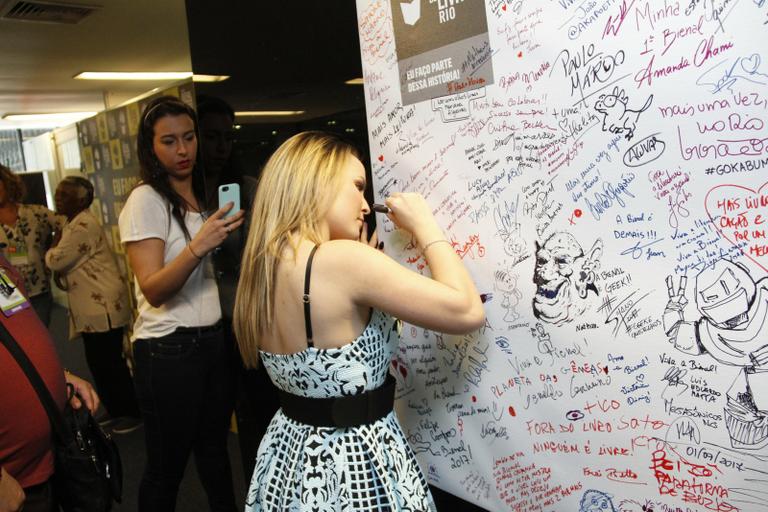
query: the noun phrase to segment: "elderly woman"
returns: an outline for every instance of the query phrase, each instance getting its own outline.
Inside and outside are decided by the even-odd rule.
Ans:
[[[139,412],[130,374],[122,355],[124,326],[132,319],[126,295],[127,288],[120,276],[116,263],[99,222],[89,209],[93,199],[93,186],[87,179],[71,175],[60,182],[55,194],[56,210],[68,219],[59,241],[45,255],[46,265],[58,275],[57,283],[68,293],[70,316],[70,338],[80,334],[84,342],[86,358],[98,391],[107,412],[114,421],[113,433],[126,433],[140,427]]]
[[[50,246],[54,232],[61,228],[65,219],[56,216],[52,211],[41,205],[21,203],[26,191],[23,182],[20,177],[5,166],[0,165],[0,229],[0,242],[4,254],[11,264],[18,269],[23,278],[26,295],[40,318],[47,327],[49,323],[52,304],[52,296],[50,290],[50,273],[44,263],[45,250]]]

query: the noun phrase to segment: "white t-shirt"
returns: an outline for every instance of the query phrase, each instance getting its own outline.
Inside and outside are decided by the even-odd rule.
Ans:
[[[205,257],[189,276],[183,287],[160,307],[154,307],[145,299],[137,280],[135,284],[138,312],[131,341],[142,338],[157,338],[171,333],[178,327],[188,327],[205,326],[216,323],[221,317],[221,312],[211,256]],[[149,185],[141,185],[132,191],[119,216],[119,229],[122,243],[155,238],[165,241],[164,266],[178,256],[188,243],[176,219],[172,216],[169,203]],[[194,212],[188,212],[184,218],[190,236],[194,237],[204,223],[204,215]]]

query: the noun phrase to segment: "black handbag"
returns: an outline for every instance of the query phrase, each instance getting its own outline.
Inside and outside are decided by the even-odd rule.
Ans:
[[[111,509],[112,501],[120,502],[122,495],[122,465],[117,447],[113,439],[103,431],[84,405],[78,410],[68,404],[74,392],[73,386],[67,383],[68,399],[63,414],[59,410],[47,387],[27,356],[5,327],[0,322],[0,339],[25,373],[36,392],[50,420],[53,432],[55,469],[53,480],[54,494],[64,512],[106,512]]]

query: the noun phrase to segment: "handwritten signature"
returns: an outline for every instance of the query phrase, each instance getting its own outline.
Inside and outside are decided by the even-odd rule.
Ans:
[[[666,400],[672,399],[673,389],[677,392],[675,396],[680,396],[689,389],[689,385],[682,381],[687,373],[687,369],[674,367],[669,367],[661,381],[668,383],[662,393],[662,397]]]
[[[641,245],[640,240],[633,246],[627,249],[620,253],[622,255],[631,255],[632,258],[636,260],[642,257],[644,253],[644,249],[648,249],[645,253],[649,261],[653,256],[657,256],[664,255],[663,251],[661,252],[652,251],[648,248],[655,244],[664,240],[664,237],[653,241],[649,243]]]
[[[668,198],[668,205],[670,214],[668,220],[670,227],[674,228],[677,230],[679,226],[679,217],[687,218],[691,213],[685,205],[692,196],[693,195],[680,188],[674,198],[670,195]]]
[[[625,329],[629,332],[630,328],[628,323],[638,317],[640,311],[637,306],[643,299],[649,296],[651,291],[635,299],[633,298],[640,290],[636,290],[627,296],[614,307],[614,300],[607,295],[597,312],[610,310],[606,316],[605,324],[607,325],[614,322],[613,331],[614,338],[618,334],[623,323]]]
[[[615,204],[619,204],[622,208],[626,206],[622,193],[634,199],[635,196],[627,189],[635,178],[635,173],[623,173],[621,177],[621,181],[615,185],[608,182],[603,182],[603,192],[594,192],[594,204],[587,198],[584,199],[590,212],[596,220],[600,220],[603,214]]]
[[[764,85],[768,84],[768,74],[759,72],[761,64],[761,55],[754,53],[746,57],[740,57],[734,60],[730,66],[726,64],[730,59],[724,59],[710,68],[696,80],[697,85],[706,86],[711,86],[710,92],[714,94],[724,89],[726,89],[733,94],[732,86],[740,80],[742,80],[759,85]]]

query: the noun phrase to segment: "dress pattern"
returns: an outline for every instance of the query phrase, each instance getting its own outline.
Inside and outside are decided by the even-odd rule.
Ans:
[[[50,272],[44,261],[45,252],[50,245],[53,231],[61,229],[66,221],[65,217],[57,215],[46,207],[35,204],[18,204],[18,221],[13,225],[0,224],[0,242],[6,244],[3,250],[5,256],[19,271],[23,278],[27,296],[32,297],[50,291]],[[19,253],[24,254],[24,258],[17,258]]]
[[[275,511],[404,511],[421,512],[435,510],[426,482],[413,453],[393,412],[371,424],[347,428],[316,427],[297,422],[287,417],[279,410],[272,420],[259,448],[254,472],[246,501],[246,512]],[[395,319],[375,309],[367,326],[361,335],[352,342],[339,348],[327,349],[308,348],[296,354],[284,355],[261,352],[261,358],[267,372],[277,387],[291,393],[307,397],[322,398],[353,395],[382,386],[399,340]]]

